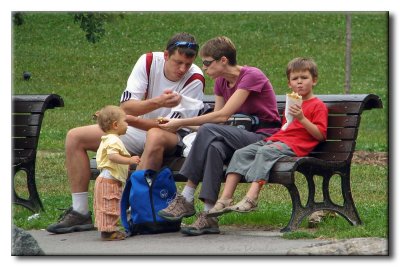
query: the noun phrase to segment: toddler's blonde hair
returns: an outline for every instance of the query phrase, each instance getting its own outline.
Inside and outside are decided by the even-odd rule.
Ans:
[[[105,132],[107,132],[112,129],[112,124],[116,121],[118,121],[125,116],[125,113],[122,108],[112,105],[108,105],[97,111],[96,114],[95,114],[97,118],[97,123],[101,129]]]

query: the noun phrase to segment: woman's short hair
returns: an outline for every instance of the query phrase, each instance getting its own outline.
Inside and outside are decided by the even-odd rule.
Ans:
[[[209,40],[201,47],[200,52],[200,56],[203,57],[211,57],[214,59],[218,60],[222,58],[224,56],[228,59],[229,63],[229,65],[233,65],[231,66],[237,65],[236,53],[236,49],[234,44],[233,43],[228,37],[224,36],[220,36]]]

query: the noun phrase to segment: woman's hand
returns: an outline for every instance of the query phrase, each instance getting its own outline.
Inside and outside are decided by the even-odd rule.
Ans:
[[[171,119],[163,118],[163,122],[161,123],[159,123],[159,127],[164,130],[175,133],[177,131],[178,131],[181,126],[180,123],[180,119]]]

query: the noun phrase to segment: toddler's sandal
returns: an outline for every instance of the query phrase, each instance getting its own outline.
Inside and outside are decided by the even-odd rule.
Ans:
[[[122,232],[118,231],[113,231],[115,232],[101,232],[101,239],[104,241],[117,241],[124,240],[126,238],[126,234]]]

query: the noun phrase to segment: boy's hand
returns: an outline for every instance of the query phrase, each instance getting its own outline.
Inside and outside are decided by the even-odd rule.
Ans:
[[[289,107],[289,114],[292,115],[292,116],[300,121],[304,118],[304,116],[301,106],[297,105],[299,104],[294,104]]]

